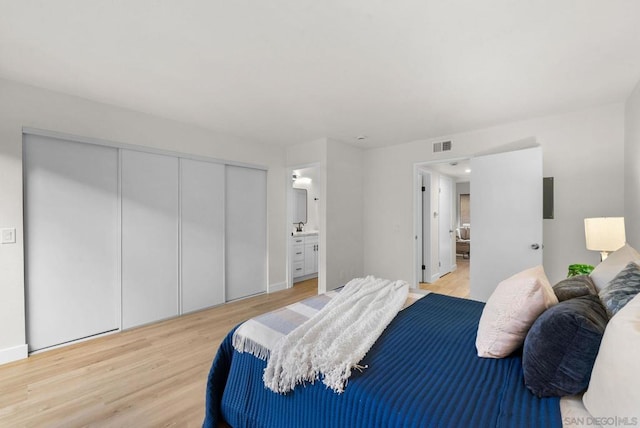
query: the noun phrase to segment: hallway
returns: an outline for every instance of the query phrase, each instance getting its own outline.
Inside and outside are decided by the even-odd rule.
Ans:
[[[457,270],[443,276],[433,283],[421,283],[420,288],[438,293],[457,297],[468,298],[470,294],[469,285],[469,259],[458,257],[456,258]]]

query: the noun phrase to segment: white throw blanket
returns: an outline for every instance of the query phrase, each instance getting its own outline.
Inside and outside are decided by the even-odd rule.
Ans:
[[[339,393],[343,392],[353,368],[364,369],[358,364],[405,303],[408,293],[408,284],[403,281],[390,281],[369,276],[352,280],[315,315],[279,341],[272,351],[263,378],[266,387],[275,392],[286,393],[302,382],[307,381],[314,382],[321,374],[324,385]]]

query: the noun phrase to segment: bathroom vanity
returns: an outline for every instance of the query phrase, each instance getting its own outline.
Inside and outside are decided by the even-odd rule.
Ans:
[[[291,258],[293,267],[293,274],[294,282],[298,282],[304,280],[317,277],[318,269],[318,231],[309,231],[307,232],[295,232],[291,238],[291,243],[290,247],[292,252]]]

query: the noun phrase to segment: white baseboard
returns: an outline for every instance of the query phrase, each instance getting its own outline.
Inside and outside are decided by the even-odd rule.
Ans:
[[[269,287],[268,293],[270,293],[283,290],[286,289],[286,283],[284,282],[278,282],[280,283],[270,284]]]
[[[26,344],[15,346],[10,348],[0,349],[0,365],[27,358],[28,354],[28,347]]]

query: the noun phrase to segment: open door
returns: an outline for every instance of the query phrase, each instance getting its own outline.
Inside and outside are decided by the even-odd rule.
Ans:
[[[440,174],[439,179],[439,215],[438,219],[439,241],[439,276],[441,277],[449,273],[454,269],[455,261],[455,239],[453,221],[454,208],[453,189],[453,180],[449,177]]]
[[[471,234],[470,297],[477,300],[486,301],[500,281],[524,269],[542,264],[542,239],[543,235],[542,220],[542,147],[535,147],[516,151],[476,157],[471,159],[471,192],[474,196],[471,200],[472,223]]]

